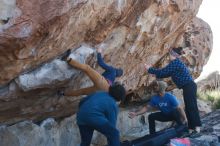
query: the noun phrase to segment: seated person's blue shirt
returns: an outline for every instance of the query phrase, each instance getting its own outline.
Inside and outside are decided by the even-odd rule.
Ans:
[[[163,97],[162,97],[158,95],[153,96],[150,101],[149,105],[151,105],[151,106],[159,109],[162,113],[167,114],[171,113],[179,104],[179,102],[175,96],[169,93],[165,93]]]
[[[77,124],[80,125],[91,125],[91,126],[95,125],[99,125],[106,124],[106,122],[110,122],[113,126],[116,126],[117,117],[118,111],[118,107],[114,98],[110,96],[107,92],[97,92],[86,97],[85,96],[85,100],[81,103],[79,110],[77,114]]]

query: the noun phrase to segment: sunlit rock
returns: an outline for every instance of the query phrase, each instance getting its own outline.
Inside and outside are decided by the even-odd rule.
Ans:
[[[58,118],[72,115],[77,111],[78,103],[81,97],[67,97],[61,98],[57,96],[56,91],[62,88],[68,88],[74,90],[91,85],[91,82],[85,74],[76,70],[60,60],[62,54],[71,49],[73,55],[78,56],[76,60],[88,64],[100,73],[103,71],[96,63],[96,49],[100,47],[105,61],[110,64],[116,67],[121,67],[124,71],[124,76],[117,80],[123,82],[128,92],[138,95],[141,98],[132,97],[135,101],[143,98],[147,100],[151,91],[150,85],[155,78],[146,73],[143,66],[144,63],[158,67],[165,66],[168,62],[168,53],[170,48],[181,46],[184,48],[186,61],[194,78],[197,78],[201,72],[209,57],[212,49],[212,33],[209,25],[202,20],[196,17],[196,15],[203,0],[110,0],[106,1],[94,0],[80,0],[74,1],[68,0],[7,0],[2,0],[0,4],[0,86],[0,124],[10,124],[29,119],[35,121],[40,121],[51,116]],[[169,89],[175,88],[168,78]]]

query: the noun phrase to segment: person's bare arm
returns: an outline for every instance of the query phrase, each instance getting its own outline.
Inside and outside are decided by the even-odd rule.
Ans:
[[[135,117],[136,116],[141,115],[145,113],[150,109],[153,107],[149,105],[147,105],[145,106],[141,109],[139,111],[133,112],[129,112],[129,118],[131,118],[131,119]]]
[[[102,53],[102,49],[100,48],[98,48],[97,51],[98,53]]]

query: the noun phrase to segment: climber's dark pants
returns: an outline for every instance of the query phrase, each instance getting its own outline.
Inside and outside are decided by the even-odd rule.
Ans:
[[[194,129],[198,126],[199,127],[201,126],[201,122],[198,109],[196,96],[197,92],[197,86],[195,82],[191,81],[191,82],[183,86],[183,94],[185,106],[185,111],[188,121],[188,128],[190,129]]]
[[[90,146],[90,145],[94,130],[96,130],[101,133],[105,136],[106,136],[108,142],[108,146],[120,146],[120,144],[119,131],[108,122],[109,123],[106,123],[102,125],[91,126],[83,125],[78,125],[79,127],[81,138],[81,145],[79,146]]]
[[[156,132],[155,127],[155,121],[167,122],[170,121],[177,121],[175,122],[179,125],[183,125],[182,124],[180,113],[176,108],[175,110],[174,110],[169,114],[165,114],[161,112],[159,112],[153,113],[148,116],[149,126],[149,130],[150,134],[154,134]]]
[[[84,73],[88,75],[88,76],[92,81],[94,85],[90,87],[85,88],[77,90],[69,90],[65,91],[64,95],[69,96],[73,96],[88,95],[97,91],[98,90],[102,90],[108,92],[109,86],[109,84],[106,79],[95,70],[88,65],[86,64],[82,64],[76,61],[71,59],[69,62],[69,64],[77,69],[78,69],[84,72]]]

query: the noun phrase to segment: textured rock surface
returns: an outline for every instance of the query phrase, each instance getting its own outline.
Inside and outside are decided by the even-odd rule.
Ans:
[[[154,78],[144,73],[143,64],[145,63],[157,66],[164,66],[167,62],[166,56],[169,47],[183,46],[188,60],[188,64],[195,79],[201,73],[203,65],[207,62],[209,56],[212,48],[212,35],[210,27],[203,21],[197,18],[195,18],[202,0],[110,0],[106,1],[94,0],[30,0],[2,0],[0,4],[0,83],[1,87],[0,92],[0,123],[6,123],[11,124],[26,119],[37,121],[50,117],[62,117],[74,114],[77,109],[77,105],[79,98],[73,97],[60,99],[55,94],[56,89],[61,88],[70,88],[75,89],[92,84],[84,75],[66,66],[59,58],[66,50],[71,49],[74,55],[81,45],[85,46],[83,56],[91,53],[91,48],[102,47],[105,61],[117,67],[123,67],[125,75],[118,80],[123,81],[128,91],[138,93],[142,98],[146,90],[151,91],[148,87]],[[95,65],[95,55],[90,55],[82,59],[99,71],[102,71]]]
[[[57,86],[56,84],[61,82],[63,81],[70,80],[73,76],[73,75],[77,76],[77,70],[73,68],[66,63],[66,61],[62,61],[58,59],[56,59],[52,61],[52,62],[44,64],[44,65],[37,69],[28,73],[21,75],[16,79],[16,82],[21,89],[25,91],[27,91],[45,87],[50,87],[53,85]],[[94,51],[90,48],[83,46],[82,46],[75,51],[71,53],[74,53],[70,55],[73,58],[78,61],[82,63],[85,63],[85,61],[89,55],[91,55],[93,52]]]
[[[35,124],[30,121],[24,121],[8,127],[2,126],[0,129],[0,145],[21,146],[31,146],[29,145],[38,146],[77,146],[80,142],[80,137],[77,125],[76,124],[76,119],[75,115],[70,117],[63,120],[59,122],[55,121],[52,117],[43,121],[38,125]],[[142,136],[148,133],[148,127],[147,123],[143,125],[139,120],[141,117],[137,117],[132,120],[128,118],[128,111],[123,111],[119,113],[118,122],[118,129],[119,127],[122,140],[127,138],[131,139]],[[104,145],[106,141],[105,137],[99,133],[95,132],[93,138],[93,144],[99,146]],[[161,124],[157,123],[158,130],[166,127],[170,123],[165,123]]]
[[[220,119],[220,110],[217,110],[217,111],[207,114],[206,116],[202,118],[202,121],[203,125],[201,131],[201,136],[198,137],[192,140],[191,141],[193,146],[201,145],[202,146],[219,146],[220,144],[219,138],[220,136],[220,123],[219,125]]]
[[[61,121],[56,121],[52,118],[47,119],[43,121],[37,125],[29,121],[24,121],[8,127],[4,126],[0,126],[0,145],[7,146],[5,145],[16,146],[28,146],[32,145],[41,146],[77,146],[80,142],[80,137],[77,125],[76,124],[76,119],[74,114],[73,116],[66,118]],[[203,117],[202,120],[203,125],[201,131],[201,136],[194,138],[190,138],[192,146],[219,146],[219,141],[218,137],[220,136],[220,124],[219,126],[220,118],[220,111],[218,110]],[[148,134],[148,127],[147,122],[143,125],[140,121],[140,116],[133,119],[128,119],[128,111],[124,110],[119,113],[117,127],[119,128],[121,137],[122,140],[129,139],[133,139]],[[102,134],[95,132],[93,138],[92,143],[96,146],[103,146],[106,140]],[[157,123],[157,130],[163,129],[170,125],[168,123]]]

